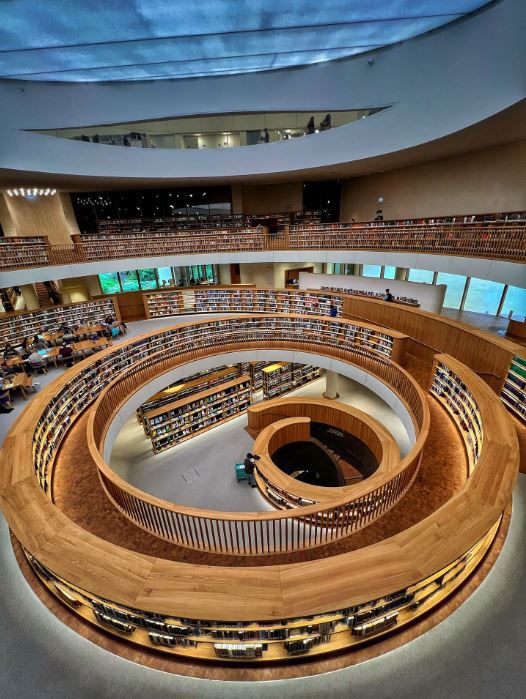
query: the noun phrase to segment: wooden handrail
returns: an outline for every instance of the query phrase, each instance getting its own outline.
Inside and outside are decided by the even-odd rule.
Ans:
[[[140,362],[132,371],[116,378],[103,390],[90,414],[88,425],[88,444],[104,488],[116,507],[129,518],[151,533],[180,545],[210,552],[249,555],[256,553],[276,553],[315,547],[349,534],[369,524],[391,508],[407,490],[417,472],[429,425],[428,407],[421,389],[405,370],[393,363],[373,356],[354,355],[352,346],[332,348],[328,339],[319,334],[314,348],[312,341],[295,341],[288,327],[287,339],[278,337],[274,340],[240,342],[238,338],[246,336],[246,330],[239,324],[236,332],[230,338],[226,329],[221,327],[221,337],[216,339],[221,349],[209,345],[202,350],[195,348],[187,352],[165,347],[163,351]],[[105,462],[100,454],[108,427],[130,395],[159,374],[183,363],[216,353],[271,347],[298,349],[335,357],[369,371],[397,393],[410,412],[418,436],[416,444],[406,457],[387,475],[380,473],[353,487],[353,491],[319,504],[300,508],[294,511],[230,513],[197,509],[171,503],[147,494],[125,482]],[[242,316],[249,322],[262,320],[261,316]],[[307,538],[304,531],[305,521],[313,528]],[[346,321],[334,322],[335,329],[340,323],[345,325]],[[279,536],[275,531],[276,526],[280,527]]]
[[[75,236],[72,245],[50,245],[46,242],[23,246],[23,256],[20,244],[7,238],[1,244],[0,268],[4,270],[105,260],[164,255],[288,250],[354,250],[458,255],[468,257],[526,262],[526,224],[485,226],[481,224],[410,226],[389,226],[387,236],[384,230],[368,226],[358,227],[352,223],[335,224],[306,224],[291,226],[287,232],[270,235],[255,228],[198,229],[190,231],[178,230],[153,233],[148,231],[113,234]]]
[[[13,425],[4,443],[1,454],[3,467],[0,471],[0,503],[13,534],[29,552],[56,575],[92,595],[130,608],[185,618],[242,621],[261,619],[283,619],[321,613],[380,598],[424,580],[462,556],[492,529],[509,501],[518,471],[518,445],[512,421],[488,386],[468,368],[449,358],[445,358],[469,389],[479,408],[484,431],[483,447],[474,472],[454,496],[423,520],[403,531],[378,543],[326,559],[296,563],[250,567],[192,565],[178,561],[165,560],[127,550],[93,535],[72,522],[47,497],[34,478],[33,437],[46,406],[78,375],[82,375],[104,357],[118,358],[118,352],[142,338],[138,338],[100,353],[99,357],[83,361],[40,392]]]

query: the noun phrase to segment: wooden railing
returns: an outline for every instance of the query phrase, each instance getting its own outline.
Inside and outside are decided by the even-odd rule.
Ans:
[[[442,254],[522,262],[526,262],[526,224],[515,225],[401,226],[394,226],[384,229],[345,223],[339,224],[319,224],[291,226],[289,231],[269,235],[266,230],[236,228],[220,230],[171,231],[154,233],[142,232],[74,236],[72,245],[50,245],[44,237],[41,242],[21,245],[22,238],[5,238],[0,247],[0,269],[16,269],[126,258],[208,253],[303,250],[365,250],[385,252],[400,252]]]
[[[151,620],[153,613],[175,618],[251,623],[257,620],[295,620],[336,610],[347,618],[350,606],[367,604],[417,585],[419,590],[440,572],[439,591],[444,586],[444,572],[456,579],[456,560],[464,565],[468,553],[483,540],[489,545],[501,515],[509,503],[518,472],[519,448],[513,423],[488,386],[468,368],[449,358],[441,358],[466,385],[479,408],[484,438],[476,469],[449,500],[412,526],[368,546],[322,559],[273,564],[263,560],[251,567],[218,561],[218,565],[191,564],[185,561],[160,558],[125,548],[126,542],[113,543],[78,525],[48,499],[35,478],[34,438],[49,404],[65,391],[73,390],[76,377],[84,377],[108,357],[115,364],[119,352],[133,357],[131,348],[146,339],[147,335],[123,343],[79,364],[39,392],[11,428],[0,453],[0,504],[14,537],[49,570],[60,579],[71,582],[88,599],[101,599],[139,614],[142,608]],[[347,626],[335,637],[336,643],[322,647],[330,651],[342,648],[351,637]],[[425,612],[444,596],[441,590],[431,598],[428,592],[419,610]],[[64,428],[67,432],[73,423],[65,404],[68,421]],[[131,639],[140,641],[142,630],[136,629]],[[398,625],[414,618],[412,611]],[[479,562],[470,560],[467,573]],[[192,651],[183,647],[184,656]]]
[[[115,506],[137,525],[163,539],[194,549],[215,553],[242,555],[254,555],[287,552],[316,547],[346,536],[369,524],[393,507],[408,489],[418,470],[429,424],[428,407],[423,393],[414,380],[399,366],[386,360],[354,353],[351,346],[334,347],[327,336],[320,336],[317,342],[295,338],[290,330],[281,337],[258,340],[251,339],[243,341],[249,334],[241,321],[236,330],[229,331],[224,328],[215,334],[212,342],[200,349],[181,351],[176,347],[161,352],[142,361],[109,384],[100,395],[90,415],[88,426],[88,443],[103,486]],[[410,452],[394,470],[371,478],[352,488],[352,495],[348,492],[327,502],[285,511],[251,513],[210,511],[182,506],[158,499],[135,488],[122,479],[106,464],[101,455],[107,429],[122,406],[131,395],[161,373],[177,366],[212,354],[274,347],[312,351],[356,365],[373,374],[399,395],[411,415],[418,438]]]

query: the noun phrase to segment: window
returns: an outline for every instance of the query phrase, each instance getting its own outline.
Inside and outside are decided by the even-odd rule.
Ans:
[[[377,265],[363,265],[362,270],[362,276],[380,278],[381,274],[381,266]]]
[[[210,264],[205,266],[206,268],[206,277],[207,281],[214,283],[217,277],[215,267],[215,265],[210,265]]]
[[[429,270],[413,269],[409,269],[408,281],[433,284],[434,272]]]
[[[161,287],[168,286],[172,285],[173,281],[172,267],[163,267],[157,269],[158,280]]]
[[[510,312],[513,312],[514,316],[526,316],[526,289],[517,287],[509,286],[506,295],[501,313],[504,316],[508,316]]]
[[[119,277],[121,282],[122,290],[125,292],[133,291],[137,291],[140,289],[138,275],[136,269],[131,271],[123,272],[119,272]]]
[[[389,279],[395,279],[396,267],[394,266],[385,266],[384,269],[384,278]]]
[[[495,315],[497,313],[504,287],[503,284],[487,280],[471,278],[465,303],[464,310]]]
[[[102,293],[105,294],[113,294],[121,292],[121,287],[117,273],[107,273],[98,275]]]
[[[461,303],[467,278],[465,276],[440,272],[437,276],[436,284],[446,284],[447,286],[444,302],[444,307],[456,309],[460,308]]]
[[[138,271],[141,289],[146,290],[152,289],[156,289],[158,285],[156,271],[154,268],[146,268]]]

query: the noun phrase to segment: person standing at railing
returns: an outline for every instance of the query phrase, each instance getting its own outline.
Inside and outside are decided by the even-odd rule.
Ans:
[[[311,116],[307,125],[307,135],[311,135],[315,133],[315,127],[314,116]]]
[[[270,139],[269,131],[268,130],[266,126],[264,129],[263,135],[263,139],[264,143],[269,143]]]
[[[255,476],[256,461],[259,460],[259,457],[248,452],[244,462],[244,468],[245,472],[248,476],[249,486],[253,487],[257,487]]]

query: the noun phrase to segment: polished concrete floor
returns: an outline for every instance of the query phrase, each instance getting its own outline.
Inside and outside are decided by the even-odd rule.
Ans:
[[[86,640],[65,626],[36,598],[19,569],[13,554],[5,522],[0,520],[0,697],[7,699],[100,699],[140,699],[144,697],[211,698],[315,699],[319,697],[373,699],[430,699],[446,697],[450,699],[522,699],[526,694],[526,676],[524,668],[524,649],[526,645],[526,476],[521,476],[514,497],[514,507],[509,533],[501,555],[483,583],[461,607],[440,624],[412,642],[383,656],[343,670],[307,678],[253,683],[203,680],[177,676],[146,668],[113,655]]]
[[[158,454],[153,454],[150,442],[133,414],[127,421],[117,437],[109,463],[121,477],[138,488],[158,497],[188,506],[209,509],[247,512],[272,509],[257,489],[251,489],[246,481],[237,484],[233,464],[242,462],[247,452],[252,450],[253,440],[246,431],[247,417],[243,415],[179,445]],[[388,405],[370,390],[355,381],[341,376],[339,383],[339,400],[361,410],[374,417],[389,430],[398,442],[402,455],[408,452],[409,442],[407,433],[400,419]],[[325,386],[325,377],[286,395],[295,397],[299,396],[322,397]],[[261,399],[262,393],[258,392],[255,399]]]
[[[416,640],[383,656],[354,667],[310,678],[260,683],[240,683],[199,680],[171,675],[142,667],[106,652],[67,628],[37,600],[18,568],[12,551],[5,521],[0,515],[0,698],[89,699],[103,697],[130,699],[146,697],[262,697],[266,699],[331,697],[335,699],[351,697],[383,699],[400,698],[492,698],[512,699],[526,697],[526,672],[524,668],[524,651],[526,644],[526,477],[521,475],[514,493],[514,506],[509,533],[502,552],[488,576],[472,596],[446,620]],[[0,417],[0,440],[26,404],[18,398],[16,410]],[[159,320],[132,325],[130,335],[159,327]],[[43,385],[59,374],[54,370],[39,379]],[[172,325],[175,319],[169,319],[163,325]]]

